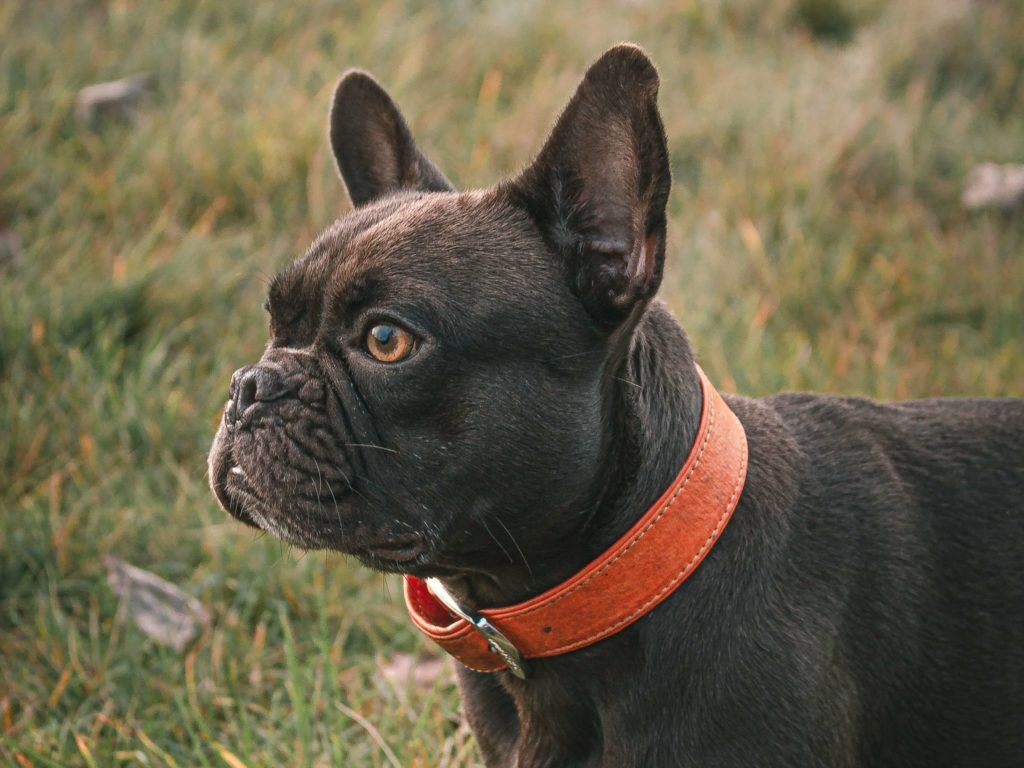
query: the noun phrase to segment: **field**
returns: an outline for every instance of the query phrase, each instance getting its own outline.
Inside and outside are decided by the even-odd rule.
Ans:
[[[405,619],[398,585],[338,556],[294,551],[225,519],[206,490],[205,457],[233,369],[257,358],[267,335],[262,303],[267,279],[348,206],[325,139],[326,113],[334,80],[349,65],[372,70],[401,104],[421,145],[462,188],[487,185],[527,162],[588,63],[613,42],[632,39],[650,51],[662,74],[660,100],[673,158],[669,266],[662,294],[687,328],[709,375],[723,390],[758,395],[785,389],[816,389],[893,399],[939,395],[1024,395],[1024,215],[963,211],[959,198],[968,171],[980,161],[1024,162],[1024,6],[1017,0],[648,0],[542,3],[393,0],[294,3],[233,0],[11,0],[0,5],[0,228],[21,240],[14,257],[0,257],[0,764],[26,766],[472,766],[479,762],[460,714],[450,670],[418,684],[400,671],[404,655],[428,650]],[[156,572],[198,598],[212,616],[208,628],[181,654],[142,635],[106,583],[108,554]],[[154,86],[136,121],[109,119],[87,128],[74,114],[75,95],[83,85],[149,72]]]

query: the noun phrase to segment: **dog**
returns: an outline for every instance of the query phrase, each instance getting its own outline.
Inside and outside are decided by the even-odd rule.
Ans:
[[[657,104],[658,72],[641,49],[624,43],[593,63],[532,164],[489,190],[459,192],[417,146],[395,103],[368,73],[349,70],[336,87],[328,128],[335,159],[354,206],[272,281],[269,291],[270,343],[259,362],[237,370],[209,459],[212,490],[227,513],[297,546],[347,552],[375,570],[407,574],[406,594],[415,623],[463,660],[457,678],[467,718],[488,766],[633,766],[1017,767],[1024,765],[1024,399],[939,399],[883,404],[859,398],[790,393],[759,399],[718,395],[699,369],[683,329],[656,296],[665,263],[669,156]]]

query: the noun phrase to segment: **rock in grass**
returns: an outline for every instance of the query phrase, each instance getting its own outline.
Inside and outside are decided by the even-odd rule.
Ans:
[[[401,693],[405,691],[411,686],[420,693],[426,693],[433,689],[439,679],[444,678],[447,682],[454,684],[453,669],[445,656],[431,654],[413,654],[397,652],[385,658],[379,657],[377,661],[378,672]]]
[[[142,101],[153,89],[153,77],[146,73],[118,80],[90,85],[81,90],[76,98],[75,112],[78,119],[89,128],[96,128],[103,122],[111,119],[126,121],[134,125],[138,120]]]
[[[113,592],[123,601],[127,603],[127,611],[142,632],[156,641],[181,653],[210,620],[209,614],[197,600],[173,584],[149,572],[131,565],[113,556],[109,556],[104,559],[108,570],[108,582]]]
[[[968,210],[987,209],[997,209],[1008,213],[1024,205],[1024,165],[985,163],[974,168],[968,177],[962,197],[963,206]]]

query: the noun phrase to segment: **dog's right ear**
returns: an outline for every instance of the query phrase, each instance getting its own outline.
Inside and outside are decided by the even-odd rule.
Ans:
[[[605,327],[614,328],[643,308],[659,287],[664,265],[667,202],[671,181],[666,139],[657,107],[659,77],[652,63],[640,48],[627,44],[612,47],[590,67],[534,162],[506,186],[531,217],[563,261],[575,292],[595,319]]]
[[[453,185],[417,148],[408,127],[395,103],[381,86],[368,73],[358,70],[350,70],[343,75],[336,88],[330,115],[330,141],[339,172],[355,207],[359,207],[380,197],[404,189],[427,191],[454,191]]]

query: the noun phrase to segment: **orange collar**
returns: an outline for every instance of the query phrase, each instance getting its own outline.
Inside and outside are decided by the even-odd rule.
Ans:
[[[568,580],[523,603],[473,613],[460,608],[437,580],[405,576],[404,594],[408,611],[416,627],[466,666],[477,671],[492,672],[506,668],[519,677],[526,676],[522,659],[555,656],[585,647],[612,635],[644,616],[667,597],[696,569],[723,531],[741,495],[747,468],[747,442],[741,423],[698,367],[702,391],[702,414],[695,442],[677,477],[657,501],[612,547]]]

